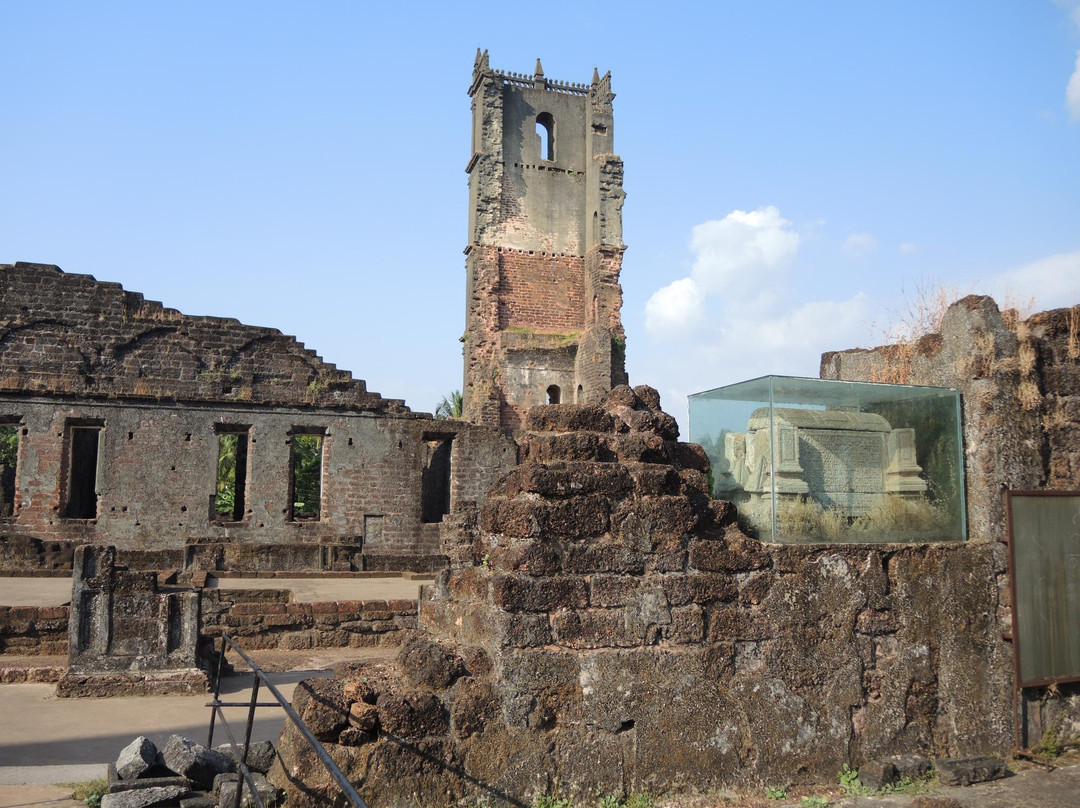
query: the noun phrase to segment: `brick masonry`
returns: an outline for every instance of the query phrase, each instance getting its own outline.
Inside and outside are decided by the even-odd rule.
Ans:
[[[417,601],[409,599],[294,603],[288,590],[223,589],[203,590],[201,614],[203,638],[213,641],[225,632],[236,638],[243,648],[255,650],[264,649],[298,650],[317,648],[392,646],[399,644],[402,631],[416,626]]]
[[[234,636],[246,650],[274,649],[293,650],[320,648],[391,646],[399,644],[402,631],[416,627],[417,601],[412,599],[293,603],[290,590],[274,589],[256,590],[223,588],[203,590],[201,600],[201,635],[204,642],[216,641],[224,632]],[[68,650],[69,606],[0,606],[0,667],[5,667],[4,658],[18,656],[67,656]]]
[[[0,655],[13,656],[54,656],[67,654],[69,606],[0,606]]]

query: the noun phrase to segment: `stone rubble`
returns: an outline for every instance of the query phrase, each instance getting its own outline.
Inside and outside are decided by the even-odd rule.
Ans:
[[[106,808],[154,808],[167,806],[185,808],[234,808],[238,775],[236,762],[230,744],[211,749],[182,736],[172,735],[161,750],[143,735],[135,739],[121,751],[115,764],[110,766],[108,794],[103,797],[102,804]],[[264,776],[276,758],[274,746],[268,740],[251,744],[247,758],[247,765],[256,789],[264,804],[271,805],[277,802],[279,791]],[[251,801],[248,787],[245,782],[241,804]]]
[[[1005,762],[998,758],[986,756],[939,759],[935,762],[937,777],[942,784],[953,786],[968,786],[973,784],[1002,778],[1006,776],[1007,770]]]
[[[120,752],[115,765],[116,773],[120,779],[129,780],[141,777],[159,762],[159,756],[155,745],[146,736],[140,736]]]

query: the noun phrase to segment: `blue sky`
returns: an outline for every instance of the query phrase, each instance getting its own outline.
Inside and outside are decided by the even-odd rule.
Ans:
[[[5,61],[0,84],[0,262],[39,261],[116,282],[188,313],[220,315],[282,329],[385,394],[429,412],[442,394],[460,387],[470,110],[467,92],[476,47],[488,48],[493,67],[529,73],[540,56],[548,78],[588,82],[594,66],[613,73],[616,149],[625,162],[623,310],[631,382],[657,386],[668,410],[683,420],[686,394],[767,373],[815,375],[820,352],[870,344],[919,285],[991,292],[1042,308],[1080,303],[1080,4],[1074,0],[691,3],[370,4],[338,2],[0,2]]]

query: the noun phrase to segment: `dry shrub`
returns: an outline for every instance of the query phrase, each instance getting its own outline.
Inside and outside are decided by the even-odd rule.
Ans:
[[[874,340],[887,347],[879,349],[882,359],[869,372],[869,381],[891,383],[908,383],[911,377],[914,344],[921,338],[930,334],[940,333],[944,316],[950,306],[966,294],[974,294],[974,287],[963,293],[959,287],[921,279],[915,285],[913,293],[902,289],[903,303],[899,309],[890,311],[891,322],[882,328],[870,327]],[[1007,370],[1012,368],[1008,360],[995,361],[996,347],[992,334],[981,334],[976,339],[976,352],[969,363],[958,360],[954,369],[959,376],[972,374],[978,379],[997,369]],[[1034,310],[1035,298],[1018,299],[1011,293],[1006,293],[1001,314],[1006,326],[1022,340],[1030,335],[1026,321]],[[1070,312],[1070,358],[1080,357],[1080,305]],[[1035,359],[1033,355],[1019,360],[1021,365],[1027,360],[1033,369]]]
[[[944,316],[951,305],[962,296],[959,288],[947,286],[938,282],[918,280],[911,295],[906,288],[902,289],[903,303],[899,309],[889,311],[890,322],[883,327],[871,326],[873,341],[886,347],[878,349],[882,359],[870,370],[868,381],[901,384],[910,383],[915,343],[921,338],[930,334],[940,333]]]
[[[839,508],[835,507],[825,510],[814,499],[801,497],[796,500],[780,499],[777,503],[776,523],[778,536],[790,539],[839,539],[848,527],[847,518]]]
[[[1035,311],[1035,297],[1017,298],[1014,292],[1008,290],[1003,297],[1001,313],[1006,327],[1019,337],[1026,336],[1020,332],[1026,330],[1025,322]]]
[[[1067,353],[1069,360],[1075,360],[1080,359],[1080,305],[1075,305],[1069,309],[1068,318],[1068,330]]]
[[[1027,376],[1031,375],[1035,369],[1036,361],[1036,352],[1034,347],[1030,341],[1025,340],[1020,343],[1018,352],[1019,368],[1022,375]]]
[[[975,335],[974,343],[975,351],[972,357],[972,375],[978,378],[989,374],[994,368],[997,351],[996,343],[992,333],[985,331],[981,331]]]
[[[940,333],[944,316],[951,305],[963,296],[959,288],[920,278],[915,284],[914,290],[910,295],[906,288],[902,288],[903,303],[899,309],[890,311],[891,322],[883,328],[872,330],[880,335],[882,342],[890,344],[898,343],[912,344],[924,335],[935,333]]]
[[[777,513],[777,537],[789,540],[887,540],[916,534],[921,535],[942,531],[948,527],[949,520],[945,508],[922,497],[907,497],[896,495],[885,495],[863,515],[852,519],[837,505],[825,510],[813,498],[785,499],[778,502]]]
[[[1069,426],[1073,423],[1069,417],[1061,397],[1055,397],[1055,404],[1052,410],[1049,411],[1044,420],[1044,428],[1059,428]]]
[[[914,351],[914,343],[899,343],[880,348],[881,360],[872,367],[868,375],[868,380],[872,382],[900,384],[905,384],[909,382],[912,369],[912,359]]]
[[[1038,408],[1042,401],[1042,395],[1036,383],[1030,379],[1024,379],[1019,385],[1016,392],[1016,397],[1024,410],[1033,410]]]
[[[943,529],[947,526],[948,519],[944,510],[923,497],[906,497],[895,495],[885,495],[865,514],[855,519],[851,526],[851,533],[875,534],[883,538],[913,533],[926,533]]]

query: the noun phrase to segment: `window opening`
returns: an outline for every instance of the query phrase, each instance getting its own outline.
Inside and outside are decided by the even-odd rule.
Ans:
[[[70,428],[68,496],[64,514],[66,518],[83,519],[96,519],[98,501],[97,486],[100,427],[90,427],[83,426]]]
[[[550,113],[544,112],[538,115],[536,119],[536,132],[540,141],[540,149],[539,153],[542,160],[555,161],[555,122],[553,117]]]
[[[291,435],[291,519],[295,521],[318,520],[321,515],[322,478],[324,438],[323,434],[300,433]]]
[[[578,384],[576,391],[575,399],[575,403],[583,403],[583,386]]]
[[[546,392],[547,396],[547,404],[556,404],[560,403],[561,393],[560,388],[556,385],[552,385],[548,387]]]
[[[245,503],[249,437],[246,431],[221,431],[218,435],[218,450],[216,484],[214,499],[214,518],[224,521],[242,521],[245,515]]]
[[[425,450],[424,467],[422,473],[422,523],[440,523],[444,516],[450,513],[450,492],[452,436],[431,438],[425,435]]]
[[[19,436],[19,427],[14,425],[0,425],[0,517],[11,516],[14,512]]]

